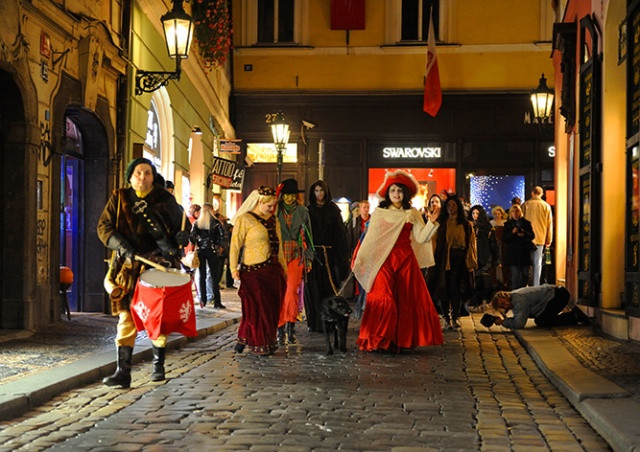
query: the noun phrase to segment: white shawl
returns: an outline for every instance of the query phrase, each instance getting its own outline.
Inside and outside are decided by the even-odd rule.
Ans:
[[[364,239],[355,258],[353,269],[354,275],[366,291],[370,291],[377,274],[396,242],[405,223],[413,223],[411,239],[412,247],[421,269],[435,265],[431,240],[438,227],[437,223],[429,221],[425,224],[419,212],[414,208],[407,210],[397,210],[392,208],[378,208],[372,213],[370,222]]]

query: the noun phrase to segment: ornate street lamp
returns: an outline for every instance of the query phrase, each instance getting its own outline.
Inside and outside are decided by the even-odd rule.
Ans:
[[[277,154],[277,184],[280,184],[281,180],[282,167],[283,163],[283,153],[288,143],[290,134],[289,125],[285,122],[283,113],[280,110],[276,115],[275,120],[271,124],[271,128],[273,139]]]
[[[533,107],[534,119],[539,123],[550,122],[551,118],[554,96],[554,91],[547,86],[545,77],[543,73],[539,81],[539,86],[531,92],[531,102]]]
[[[188,57],[189,51],[193,36],[194,25],[191,17],[184,10],[182,6],[182,0],[173,0],[173,9],[161,17],[167,49],[169,57],[176,60],[176,69],[174,72],[162,71],[143,71],[141,70],[136,72],[136,95],[140,95],[144,92],[150,93],[166,85],[170,79],[179,80],[181,73],[180,60]]]

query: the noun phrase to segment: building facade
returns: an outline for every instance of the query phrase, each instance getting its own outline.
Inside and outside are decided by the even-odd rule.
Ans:
[[[483,1],[389,0],[373,2],[310,1],[302,0],[263,2],[247,0],[234,2],[234,85],[232,100],[236,133],[247,145],[248,166],[245,178],[245,193],[261,183],[276,184],[276,163],[268,125],[280,110],[292,129],[281,177],[296,177],[302,186],[309,187],[316,179],[326,179],[334,196],[352,200],[371,198],[387,169],[405,168],[411,170],[422,184],[422,198],[434,193],[457,192],[473,203],[509,205],[515,191],[523,199],[536,184],[547,188],[550,202],[554,202],[553,159],[553,128],[532,123],[529,95],[543,72],[553,81],[552,30],[558,11],[556,4],[545,0],[525,2],[514,8],[506,1],[489,6]],[[428,32],[431,16],[437,43],[437,56],[443,95],[442,107],[434,118],[422,112]],[[502,199],[484,197],[483,188],[495,183],[505,187]]]
[[[182,77],[152,94],[136,95],[135,76],[137,70],[174,70],[175,62],[168,58],[159,17],[168,11],[169,5],[159,0],[38,0],[30,1],[8,0],[0,3],[0,80],[3,90],[0,105],[0,152],[3,172],[2,215],[0,329],[34,329],[59,320],[63,308],[60,293],[59,268],[66,265],[74,271],[74,281],[67,294],[72,311],[107,312],[109,308],[103,288],[107,254],[96,233],[97,222],[107,198],[113,189],[123,185],[123,171],[130,159],[150,152],[164,178],[174,180],[179,198],[182,203],[210,200],[216,190],[224,196],[224,191],[206,182],[220,138],[233,137],[234,131],[229,120],[228,98],[231,87],[228,64],[207,68],[195,46],[183,66]],[[199,127],[203,134],[192,133]]]
[[[638,207],[638,109],[639,87],[637,77],[640,12],[638,1],[619,2],[611,1],[599,2],[565,1],[561,6],[563,15],[554,28],[553,58],[555,69],[556,113],[555,135],[556,147],[556,181],[558,197],[557,216],[557,271],[559,279],[571,290],[572,295],[595,314],[603,331],[618,338],[640,340],[640,295]]]

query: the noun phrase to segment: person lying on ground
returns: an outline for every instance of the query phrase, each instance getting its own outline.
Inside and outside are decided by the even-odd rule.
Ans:
[[[512,329],[524,328],[528,319],[533,318],[536,325],[542,327],[572,325],[589,324],[589,319],[576,305],[570,310],[565,310],[571,296],[566,288],[548,284],[538,286],[529,286],[509,292],[505,291],[497,291],[491,301],[492,308],[505,314],[509,311],[513,310],[513,317],[504,317],[486,315],[487,319],[483,319],[483,326],[491,320],[489,317],[493,317],[493,323]]]

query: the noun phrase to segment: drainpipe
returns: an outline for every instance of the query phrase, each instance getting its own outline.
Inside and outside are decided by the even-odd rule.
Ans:
[[[116,108],[117,113],[116,128],[116,151],[111,163],[111,171],[114,177],[114,188],[120,187],[120,175],[123,169],[123,161],[126,157],[127,143],[127,136],[130,94],[129,89],[129,74],[132,69],[128,64],[127,69],[127,73],[118,77]],[[121,55],[125,61],[129,61],[131,34],[132,0],[123,0],[122,5],[121,38],[122,36]]]

